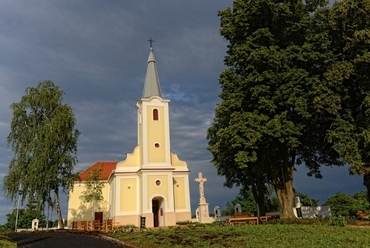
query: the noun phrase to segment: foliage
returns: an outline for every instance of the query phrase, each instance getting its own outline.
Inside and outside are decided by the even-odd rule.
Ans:
[[[85,181],[85,190],[83,191],[81,196],[84,202],[95,202],[99,205],[99,202],[103,200],[103,196],[102,191],[104,187],[105,182],[103,180],[102,182],[102,177],[103,165],[102,166],[95,168],[90,172],[89,172]]]
[[[330,225],[335,226],[343,227],[347,225],[347,221],[346,221],[345,217],[338,215],[340,216],[335,216],[331,217],[329,223],[330,221]]]
[[[194,223],[191,221],[179,221],[181,222],[176,222],[176,225],[181,225],[179,226],[184,225],[188,225]]]
[[[328,141],[332,144],[332,148],[337,151],[343,161],[350,165],[350,173],[364,175],[364,184],[370,194],[370,135],[370,120],[369,116],[370,112],[370,44],[369,40],[370,36],[370,0],[344,0],[335,2],[331,10],[329,20],[325,21],[331,24],[330,28],[329,37],[332,42],[328,48],[333,52],[334,58],[333,63],[325,74],[328,81],[332,86],[332,91],[336,96],[337,102],[339,109],[328,116],[333,120],[331,127],[328,133]]]
[[[370,203],[368,201],[367,196],[367,192],[361,191],[360,192],[356,192],[353,196],[353,197],[358,203],[359,209],[357,210],[370,210]]]
[[[4,225],[0,225],[0,235],[2,233],[6,233],[11,231],[8,227]]]
[[[64,93],[52,81],[45,81],[38,84],[36,88],[30,87],[26,89],[26,94],[22,97],[20,102],[14,103],[10,106],[13,112],[13,116],[11,124],[11,131],[7,138],[8,143],[14,152],[14,156],[10,162],[8,174],[4,177],[4,187],[5,195],[14,202],[17,198],[19,185],[22,185],[22,190],[21,201],[38,202],[41,211],[44,208],[46,203],[52,206],[55,201],[59,223],[63,228],[62,218],[59,201],[59,189],[68,190],[72,185],[75,176],[73,173],[73,166],[76,162],[77,143],[79,131],[74,128],[76,121],[71,107],[63,103],[63,97]],[[53,201],[51,195],[55,195]]]
[[[282,219],[278,219],[270,220],[266,223],[269,224],[290,225],[328,225],[329,222],[328,219],[322,218],[286,218]]]
[[[370,229],[364,228],[343,228],[335,226],[323,225],[286,225],[282,224],[278,225],[267,225],[259,225],[227,226],[205,225],[196,227],[192,225],[165,229],[150,229],[145,232],[117,233],[109,233],[113,237],[138,247],[155,247],[162,248],[169,247],[173,248],[180,247],[273,247],[351,247],[355,244],[356,247],[368,247],[370,240]]]
[[[280,207],[278,199],[276,196],[271,196],[273,197],[268,198],[266,204],[266,212],[273,212],[280,211]]]
[[[327,1],[245,0],[235,0],[232,7],[219,12],[221,19],[220,33],[228,42],[228,51],[224,61],[227,68],[220,75],[221,95],[221,103],[217,105],[212,126],[208,129],[209,149],[213,155],[212,162],[217,169],[219,175],[225,176],[225,185],[229,187],[236,185],[250,186],[260,193],[264,191],[263,187],[268,183],[274,185],[283,217],[293,217],[293,192],[292,185],[294,169],[299,165],[305,165],[309,170],[308,176],[322,177],[320,167],[324,165],[338,165],[349,164],[351,173],[365,174],[364,181],[366,186],[366,175],[370,174],[370,121],[370,70],[369,40],[370,34],[370,0],[350,0],[338,1],[331,7],[325,7]]]
[[[365,222],[360,221],[354,216],[345,216],[345,220],[347,224],[348,225],[353,225],[351,226],[360,225],[365,226],[370,224]]]
[[[329,197],[324,205],[329,205],[332,212],[332,215],[337,216],[355,216],[358,210],[365,210],[369,209],[369,204],[367,201],[363,201],[366,196],[366,192],[359,192],[354,194],[354,196],[340,192],[338,192],[333,196]]]
[[[256,202],[253,195],[251,189],[248,187],[243,187],[245,186],[241,187],[239,193],[236,197],[231,203],[232,204],[232,208],[234,211],[234,207],[236,204],[240,204],[243,212],[247,211],[250,212],[257,211]]]
[[[226,209],[221,212],[222,216],[228,216],[234,214],[235,209],[234,208],[235,204],[240,204],[242,212],[253,212],[257,211],[256,201],[255,201],[254,197],[250,188],[242,187],[241,187],[238,195],[237,195],[235,199],[230,202],[227,202],[226,207]],[[278,201],[276,196],[272,195],[265,194],[265,202],[264,207],[265,207],[264,211],[267,212],[279,211],[279,206]]]
[[[315,111],[315,95],[325,93],[318,89],[314,92],[319,79],[318,71],[313,71],[312,66],[317,65],[325,54],[317,51],[313,43],[323,41],[311,36],[309,31],[311,16],[307,6],[301,1],[289,1],[255,0],[249,1],[235,0],[232,7],[220,12],[221,20],[221,35],[229,41],[227,56],[224,61],[228,68],[220,74],[220,83],[222,88],[221,103],[216,107],[215,119],[208,131],[209,149],[214,157],[213,161],[220,175],[225,175],[227,186],[249,181],[256,176],[260,181],[274,185],[282,212],[283,217],[293,217],[293,192],[292,183],[295,163],[303,163],[311,169],[311,173],[319,176],[319,163],[340,163],[326,153],[322,155],[323,135],[322,127],[312,122]],[[313,7],[323,2],[317,1],[306,1]],[[247,184],[253,186],[253,182]]]
[[[14,242],[10,240],[7,237],[0,235],[0,247],[5,248],[16,248],[17,246],[18,245]]]
[[[45,227],[46,225],[46,221],[45,216],[40,210],[33,208],[28,208],[24,209],[19,209],[18,216],[18,220],[17,224],[18,228],[30,229],[32,226],[32,220],[37,219],[39,220],[39,227]],[[14,231],[15,227],[16,214],[17,210],[18,209],[14,209],[11,213],[6,214],[7,219],[7,223],[4,224],[3,229],[9,231]]]
[[[317,206],[319,202],[319,200],[312,198],[306,194],[302,193],[299,193],[299,195],[302,206]]]
[[[132,232],[140,230],[139,228],[133,225],[125,225],[123,226],[119,226],[119,227],[112,230],[111,232],[114,233],[123,233]]]

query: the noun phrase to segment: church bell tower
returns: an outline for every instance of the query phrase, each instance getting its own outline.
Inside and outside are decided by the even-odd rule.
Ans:
[[[150,47],[146,73],[143,91],[141,98],[137,100],[136,104],[137,114],[137,121],[138,143],[133,152],[128,154],[124,161],[118,162],[110,183],[113,188],[111,192],[113,204],[112,205],[112,215],[116,217],[116,221],[120,221],[121,223],[138,225],[139,218],[145,218],[147,227],[169,226],[174,225],[180,221],[186,221],[191,219],[189,179],[189,170],[185,161],[178,158],[177,154],[171,152],[170,135],[169,104],[169,100],[163,98],[156,66],[156,61],[153,53],[152,40],[150,39]]]
[[[151,43],[150,51],[147,63],[147,69],[144,86],[142,97],[136,102],[138,121],[138,142],[141,152],[141,160],[142,168],[171,167],[170,154],[171,156],[170,147],[169,113],[169,104],[170,100],[163,99],[158,75],[156,65],[156,61],[153,52],[153,48]]]

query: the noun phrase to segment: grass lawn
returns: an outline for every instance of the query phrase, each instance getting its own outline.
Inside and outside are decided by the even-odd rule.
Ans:
[[[326,225],[274,224],[266,224],[262,225],[224,226],[207,225],[203,226],[172,227],[165,229],[155,229],[139,232],[118,232],[109,234],[113,237],[123,241],[143,248],[188,247],[210,247],[214,248],[221,247],[298,247],[337,247],[357,247],[370,247],[370,228],[345,227],[330,226]]]
[[[7,237],[0,235],[0,247],[3,248],[16,248],[17,246],[17,244],[13,242],[10,241]]]

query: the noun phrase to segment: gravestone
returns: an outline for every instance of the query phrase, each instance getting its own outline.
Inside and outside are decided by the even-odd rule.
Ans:
[[[196,211],[196,219],[199,223],[200,220],[200,217],[199,208],[197,208]]]
[[[236,204],[234,207],[234,211],[240,213],[238,212],[242,212],[241,205],[240,204]]]
[[[216,218],[220,217],[221,216],[220,211],[220,207],[218,206],[217,205],[214,209],[214,214]]]
[[[212,220],[209,216],[209,209],[208,205],[209,205],[206,201],[206,200],[204,192],[204,184],[207,180],[207,179],[202,177],[202,173],[200,171],[198,174],[198,178],[194,179],[196,180],[194,181],[199,183],[199,186],[200,198],[198,206],[199,210],[199,217],[200,215],[199,222],[202,223],[208,223],[212,222]]]
[[[302,217],[302,211],[301,209],[302,205],[300,199],[300,197],[297,193],[294,197],[295,206],[297,213],[297,217],[300,218]]]
[[[299,195],[295,195],[294,199],[295,203],[295,207],[297,208],[301,208],[302,205],[300,199]]]
[[[34,231],[38,230],[39,220],[38,219],[34,219],[33,221],[32,219],[32,230]]]
[[[216,206],[214,209],[215,220],[218,221],[220,221],[221,214],[220,207]]]

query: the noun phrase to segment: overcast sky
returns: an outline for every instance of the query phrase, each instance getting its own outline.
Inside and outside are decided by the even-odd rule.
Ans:
[[[9,133],[12,114],[9,104],[19,102],[27,87],[36,87],[39,82],[50,79],[66,93],[65,102],[71,106],[77,119],[77,128],[82,132],[78,144],[78,163],[75,168],[76,172],[85,169],[97,161],[123,161],[137,144],[136,115],[135,102],[141,96],[145,77],[149,47],[147,40],[151,37],[155,40],[153,47],[164,98],[170,99],[171,143],[172,149],[181,159],[186,161],[191,172],[190,177],[192,211],[193,215],[199,200],[198,185],[194,181],[200,171],[208,180],[205,186],[205,196],[212,212],[216,205],[224,209],[227,201],[234,199],[239,190],[223,188],[224,178],[217,176],[216,170],[210,162],[212,158],[207,149],[206,130],[211,125],[216,104],[220,102],[218,95],[220,91],[218,80],[219,73],[225,68],[223,64],[227,43],[219,34],[220,20],[216,12],[232,4],[232,0],[190,0],[184,1],[162,0],[115,0],[110,1],[88,0],[54,0],[23,1],[1,0],[0,8],[0,188],[3,189],[3,178],[7,174],[9,162],[14,154],[7,145],[6,138]],[[327,198],[339,191],[351,194],[365,189],[360,176],[349,176],[347,167],[323,169],[323,180],[306,177],[307,170],[302,166],[297,168],[294,183],[295,190],[308,194],[324,203]],[[5,215],[14,209],[15,204],[5,199],[3,191],[0,195],[0,225],[6,222]],[[66,197],[61,206],[65,218],[67,210]]]

